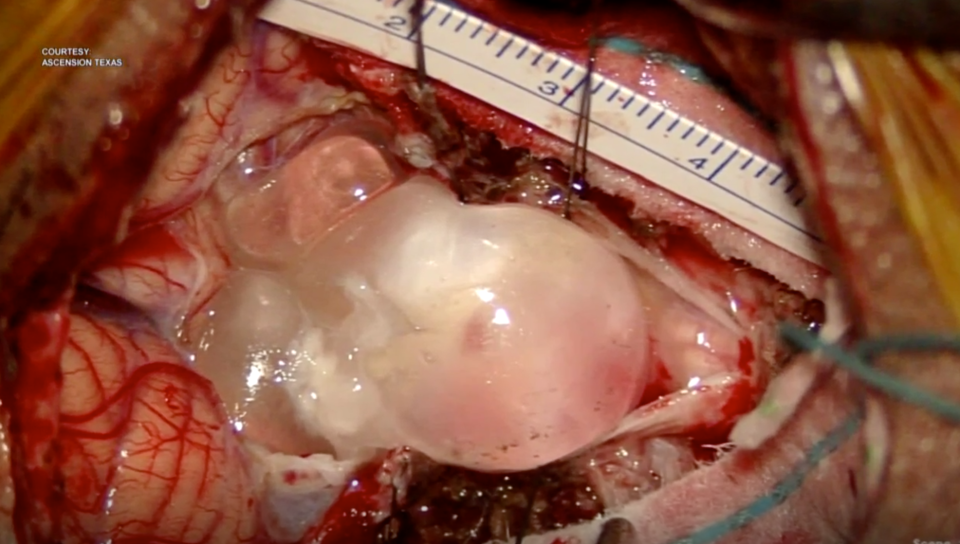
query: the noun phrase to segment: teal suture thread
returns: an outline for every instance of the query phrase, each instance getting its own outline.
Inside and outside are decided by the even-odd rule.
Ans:
[[[795,492],[801,488],[807,476],[824,460],[856,434],[862,422],[863,410],[861,406],[806,451],[803,459],[794,466],[792,470],[765,494],[757,498],[748,505],[726,517],[689,535],[673,541],[669,544],[708,544],[721,539],[730,533],[742,528],[781,505]]]
[[[600,44],[609,49],[637,57],[641,56],[653,62],[670,65],[681,74],[692,81],[711,86],[718,86],[714,80],[700,67],[679,56],[650,48],[635,40],[629,38],[616,36],[603,38]]]
[[[633,39],[620,36],[604,37],[599,44],[605,48],[636,57],[643,57],[652,63],[667,65],[692,82],[712,88],[724,94],[738,105],[746,112],[765,125],[769,125],[770,121],[763,116],[756,107],[752,104],[735,88],[728,82],[718,80],[712,77],[701,67],[680,56],[651,48]]]
[[[846,350],[838,345],[826,342],[813,333],[792,324],[782,323],[779,328],[782,336],[804,351],[813,352],[817,351],[868,385],[892,397],[923,408],[952,423],[960,424],[960,407],[957,403],[910,384],[873,366],[872,359],[878,355],[893,352],[913,353],[947,351],[960,352],[960,338],[935,334],[895,336],[865,340]],[[830,455],[856,434],[862,423],[864,412],[862,403],[853,413],[805,452],[804,458],[767,493],[729,516],[675,541],[670,544],[706,544],[714,542],[747,525],[782,504],[790,495],[799,490],[808,474]]]
[[[873,366],[872,359],[877,355],[890,352],[913,353],[945,351],[960,352],[960,338],[949,336],[929,334],[896,336],[871,339],[860,342],[848,351],[835,344],[826,343],[818,337],[798,327],[788,324],[781,324],[781,334],[789,341],[806,351],[820,351],[824,356],[868,385],[892,397],[925,409],[954,424],[960,424],[960,404],[908,383],[888,373]]]

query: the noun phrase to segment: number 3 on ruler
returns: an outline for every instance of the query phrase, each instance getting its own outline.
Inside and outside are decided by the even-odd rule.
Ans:
[[[558,84],[552,81],[545,81],[539,85],[538,90],[541,93],[545,95],[552,96],[556,95],[560,88]]]
[[[407,19],[402,16],[394,15],[389,17],[389,19],[383,23],[385,27],[398,32],[404,31],[407,26]]]

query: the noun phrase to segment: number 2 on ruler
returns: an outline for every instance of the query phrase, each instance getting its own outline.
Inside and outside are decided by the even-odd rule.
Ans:
[[[405,17],[397,15],[392,15],[383,24],[383,26],[390,29],[398,32],[402,32],[406,29],[408,25],[408,21]]]

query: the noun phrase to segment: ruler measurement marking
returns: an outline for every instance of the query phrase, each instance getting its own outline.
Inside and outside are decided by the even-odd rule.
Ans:
[[[680,118],[678,117],[674,119],[674,121],[667,127],[666,131],[668,134],[672,132],[680,122]]]
[[[576,67],[571,65],[564,73],[561,77],[560,80],[565,80],[574,72],[576,68],[574,68]]]
[[[501,58],[503,55],[509,48],[513,43],[514,39],[515,38],[511,37],[498,52],[496,56],[497,58]]]
[[[738,148],[733,150],[733,151],[714,171],[709,175],[707,179],[712,182],[717,175],[726,168],[729,163],[739,154],[740,150]]]
[[[664,116],[666,112],[662,110],[661,110],[659,114],[647,125],[646,129],[649,130],[653,129],[659,122]]]
[[[725,142],[721,140],[711,151],[709,154],[714,155],[718,152],[724,147],[725,143]]]
[[[681,137],[682,140],[686,140],[695,130],[697,125],[695,124],[691,124],[687,131],[685,131],[683,135]]]
[[[540,61],[543,57],[545,53],[542,51],[537,54],[537,55],[534,59],[531,64],[531,66],[536,67],[539,63]]]
[[[709,139],[711,135],[710,132],[708,132],[697,142],[696,147],[702,147],[705,142]]]
[[[411,30],[407,37],[408,40],[414,37],[423,24],[429,19],[436,9],[436,5],[432,5],[430,9],[425,12],[419,22],[411,23]]]
[[[747,169],[752,163],[755,157],[751,156],[750,156],[747,161],[746,161],[740,166],[740,170],[742,171]]]
[[[636,115],[638,118],[642,116],[649,109],[650,105],[651,104],[647,103],[640,109]]]
[[[528,50],[529,46],[529,44],[524,44],[524,45],[515,57],[515,59],[519,60],[520,59],[525,55]],[[511,40],[512,42],[512,37]]]
[[[583,76],[578,82],[564,97],[558,104],[560,107],[564,107],[565,103],[576,94],[579,89],[586,83],[587,78]]]
[[[631,94],[628,98],[621,106],[621,110],[626,110],[632,104],[634,100],[634,96]]]
[[[736,183],[734,188],[717,183],[712,179],[722,172],[726,167],[740,152],[740,148],[731,143],[735,148],[721,165],[708,176],[704,176],[690,171],[689,167],[684,164],[682,158],[667,156],[661,151],[627,134],[605,125],[594,118],[589,123],[603,129],[607,133],[645,151],[654,156],[666,161],[690,175],[707,182],[732,198],[802,235],[811,240],[820,241],[818,237],[806,229],[802,223],[795,222],[793,212],[788,216],[779,214],[776,207],[768,208],[763,199],[759,202],[746,198],[742,193],[746,188],[743,178],[733,177]],[[542,92],[536,92],[536,83],[523,84],[513,80],[509,75],[503,75],[499,70],[489,69],[468,61],[461,57],[447,53],[437,47],[425,43],[425,48],[432,54],[440,56],[478,71],[509,86],[529,95],[558,106],[571,115],[576,115],[577,112],[566,106],[566,102],[583,86],[586,78],[582,78],[571,92],[567,93],[559,104]],[[330,13],[374,30],[403,40],[404,36],[394,34],[387,29],[383,23],[374,23],[367,19],[341,12],[337,9],[315,4],[306,0],[274,0],[274,4],[304,4],[313,8]],[[331,34],[322,33],[315,35],[322,39],[331,39],[327,36],[337,36],[348,43],[358,43],[347,31],[334,27],[328,27]],[[456,28],[461,28],[468,22],[475,24],[480,29],[484,28],[483,23],[469,15],[462,15],[451,8],[444,6],[448,17],[453,11],[463,18]],[[553,57],[550,71],[561,61],[562,57],[553,53],[539,50],[534,63],[538,63],[543,57],[549,55]],[[304,32],[303,25],[291,18],[288,22],[272,20],[272,22],[286,26],[293,25],[294,30]],[[721,143],[728,141],[705,128],[704,138],[697,144],[698,148],[712,136],[716,136]],[[684,134],[683,139],[692,134],[699,125],[679,115],[677,121],[682,120],[692,123]],[[410,60],[396,61],[396,55],[388,55],[388,60],[409,66]],[[796,207],[803,203],[806,195],[801,195],[791,203]],[[633,91],[623,91],[628,93],[627,105],[633,102],[636,95]],[[644,99],[646,103],[636,116],[641,117],[649,107],[649,102]],[[772,164],[763,164],[763,168],[754,177],[759,178]],[[813,259],[812,255],[804,248],[804,254]],[[559,135],[570,142],[571,136]],[[604,157],[617,163],[617,159],[613,157]],[[499,102],[493,101],[493,105],[505,106]],[[329,2],[342,2],[342,0],[325,0]],[[792,251],[793,246],[783,246]],[[600,81],[605,84],[608,80],[604,78]],[[754,158],[748,155],[748,163]],[[363,45],[358,44],[356,47],[363,49]],[[672,184],[664,187],[671,190]],[[269,16],[263,15],[267,20],[271,20]],[[315,26],[313,32],[320,32]],[[402,0],[398,0],[395,4],[399,4]],[[782,244],[773,239],[774,243]],[[530,122],[539,122],[531,119]],[[349,9],[354,9],[352,4]],[[575,64],[570,68],[576,68]],[[670,111],[673,115],[677,113]]]
[[[776,175],[769,183],[770,186],[775,186],[780,180],[784,175],[782,171]]]
[[[495,30],[490,37],[486,40],[485,45],[489,46],[496,39],[499,34],[499,30]]]
[[[616,98],[620,91],[620,87],[618,85],[613,91],[607,98],[606,100],[607,102],[611,102]]]

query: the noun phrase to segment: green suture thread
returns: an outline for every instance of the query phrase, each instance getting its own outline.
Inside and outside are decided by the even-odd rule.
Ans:
[[[893,336],[868,340],[861,342],[848,351],[835,344],[828,343],[816,336],[792,324],[782,323],[780,329],[782,336],[805,351],[819,351],[836,364],[870,386],[898,399],[929,411],[954,424],[960,424],[960,404],[906,382],[872,365],[872,358],[879,354],[893,352],[920,352],[949,351],[960,352],[960,338],[932,334],[920,335]]]

